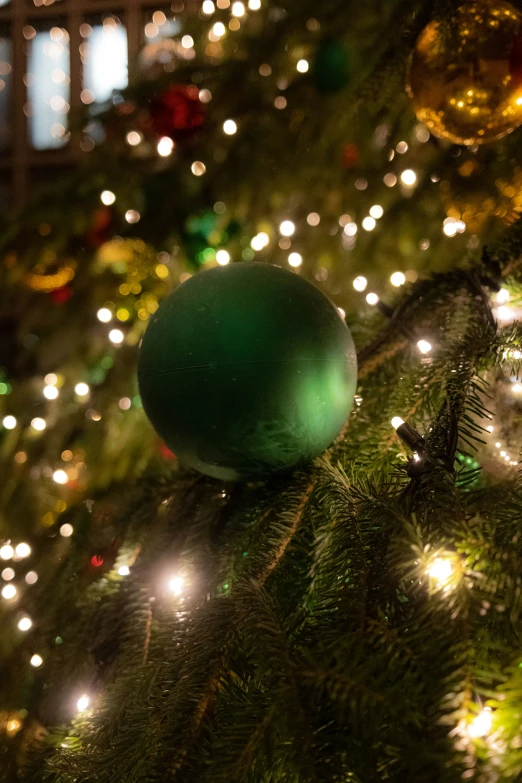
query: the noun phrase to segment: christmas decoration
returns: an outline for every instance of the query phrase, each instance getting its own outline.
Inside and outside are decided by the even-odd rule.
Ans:
[[[182,461],[208,474],[222,479],[259,478],[293,467],[316,456],[332,443],[350,412],[356,383],[356,356],[350,333],[334,305],[316,288],[294,274],[273,266],[257,263],[244,263],[213,269],[196,275],[169,296],[152,319],[143,340],[138,373],[143,406],[158,432]]]
[[[349,77],[349,59],[347,49],[340,41],[333,39],[328,39],[321,44],[316,54],[312,72],[313,79],[318,90],[322,93],[328,93],[335,92],[343,88],[348,83]]]
[[[150,116],[152,129],[158,137],[166,136],[177,142],[184,142],[191,138],[202,127],[204,120],[204,105],[199,99],[199,89],[194,85],[172,84],[159,95],[153,98],[150,105]]]
[[[458,8],[451,23],[443,26],[437,21],[430,22],[419,36],[412,57],[408,88],[417,117],[435,136],[460,144],[486,143],[503,137],[522,124],[522,94],[516,68],[509,57],[518,51],[517,37],[521,29],[522,15],[512,6],[503,0],[475,0]]]

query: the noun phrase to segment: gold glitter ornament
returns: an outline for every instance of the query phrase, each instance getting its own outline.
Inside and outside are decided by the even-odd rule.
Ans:
[[[522,88],[516,79],[512,79],[512,64],[510,60],[514,44],[522,30],[522,15],[510,4],[501,0],[474,0],[457,9],[452,19],[447,22],[433,21],[426,26],[417,40],[412,57],[408,88],[417,118],[426,125],[435,136],[459,144],[480,144],[500,139],[517,128],[522,122]]]

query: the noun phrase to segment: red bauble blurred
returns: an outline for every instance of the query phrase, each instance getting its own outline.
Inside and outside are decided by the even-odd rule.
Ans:
[[[91,225],[88,230],[86,236],[86,240],[89,245],[94,248],[98,248],[111,237],[111,226],[113,218],[112,210],[108,207],[101,207],[94,212]]]
[[[175,459],[175,454],[163,443],[161,443],[160,448],[160,452],[163,459],[170,461],[174,459]]]
[[[343,150],[343,166],[346,168],[352,168],[356,166],[358,159],[358,149],[357,144],[351,143],[346,145]]]
[[[63,304],[67,302],[73,295],[73,289],[69,286],[64,286],[54,290],[50,294],[51,300],[56,304]]]
[[[509,69],[513,85],[516,87],[522,87],[522,34],[516,38],[510,53],[509,64]]]
[[[154,132],[158,137],[166,136],[177,142],[182,142],[191,138],[202,126],[204,122],[204,106],[199,99],[199,89],[193,85],[174,84],[170,86],[159,95],[153,98],[150,105],[151,124]]]

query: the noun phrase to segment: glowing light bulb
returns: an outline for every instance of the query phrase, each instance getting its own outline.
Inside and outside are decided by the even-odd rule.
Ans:
[[[454,572],[453,564],[449,558],[436,558],[427,570],[427,574],[437,582],[442,585],[448,581]]]
[[[140,214],[137,210],[131,209],[130,209],[125,212],[125,218],[128,223],[131,224],[137,223],[140,219]]]
[[[2,589],[1,594],[4,599],[8,600],[12,600],[17,595],[17,591],[16,587],[12,584],[6,584]]]
[[[26,542],[21,542],[16,546],[15,550],[16,556],[22,559],[27,558],[31,553],[31,548]]]
[[[356,222],[350,221],[344,227],[343,231],[347,236],[352,237],[356,235],[358,230]]]
[[[47,399],[51,400],[55,399],[59,396],[59,392],[57,388],[53,385],[46,385],[43,390],[43,394]]]
[[[79,712],[82,712],[88,709],[90,703],[90,699],[88,695],[84,694],[78,699],[77,704],[77,708]]]
[[[302,265],[303,260],[301,255],[300,254],[296,252],[291,252],[288,257],[288,261],[289,265],[295,268],[296,268]]]
[[[353,281],[353,287],[356,291],[361,292],[365,291],[367,287],[368,282],[366,278],[363,276],[357,276]]]
[[[427,354],[428,353],[432,350],[432,345],[427,341],[422,339],[417,342],[417,347],[419,351],[423,354]]]
[[[391,419],[391,423],[395,430],[397,430],[400,426],[404,424],[404,420],[400,417],[394,417]]]
[[[488,425],[488,427],[486,428],[489,433],[491,433],[495,430],[494,429],[493,425]]]
[[[130,570],[129,566],[125,565],[123,565],[118,568],[118,574],[121,576],[127,576],[130,574]]]
[[[522,392],[522,384],[520,383],[513,383],[511,387],[512,391],[517,394],[521,392]]]
[[[221,249],[216,252],[216,260],[219,265],[227,265],[230,261],[230,255],[227,250],[223,249]]]
[[[139,132],[135,131],[129,131],[126,136],[127,143],[131,146],[137,146],[142,140],[142,136]]]
[[[400,154],[405,154],[408,150],[408,146],[407,142],[403,141],[400,141],[396,146],[396,151]]]
[[[227,119],[223,124],[223,130],[226,135],[234,135],[237,131],[237,125],[235,121],[231,119]]]
[[[282,221],[279,227],[279,230],[282,236],[289,237],[293,235],[295,231],[295,225],[291,220]]]
[[[376,225],[376,220],[372,217],[368,216],[363,219],[362,224],[363,229],[367,231],[371,231],[375,229]]]
[[[248,0],[248,8],[251,10],[256,11],[260,9],[261,7],[261,0]]]
[[[308,214],[307,219],[307,223],[311,226],[315,226],[319,225],[320,221],[320,216],[317,212],[313,212]]]
[[[25,575],[25,580],[27,584],[31,585],[36,583],[38,579],[38,574],[34,571],[30,571]]]
[[[158,154],[162,157],[167,157],[171,155],[174,148],[174,142],[171,138],[167,136],[163,136],[157,143],[157,150]]]
[[[257,251],[263,249],[269,242],[269,236],[265,232],[261,232],[252,238],[251,243],[251,248]]]
[[[376,204],[371,207],[369,211],[370,216],[375,219],[379,219],[383,216],[384,212],[383,207],[380,205]]]
[[[46,428],[46,424],[45,420],[39,417],[37,417],[31,420],[31,427],[37,431],[42,431]]]
[[[111,321],[112,319],[112,315],[111,311],[107,308],[100,308],[97,312],[97,319],[103,323],[107,323]]]
[[[245,13],[245,7],[243,3],[238,0],[232,4],[231,12],[234,17],[242,17]]]
[[[169,580],[168,587],[169,591],[174,595],[177,596],[181,595],[183,591],[184,581],[183,577],[177,576],[179,577],[174,577]]]
[[[226,29],[223,23],[219,22],[217,22],[213,25],[212,30],[213,34],[218,37],[222,37],[225,33]]]
[[[443,232],[446,236],[451,237],[456,236],[458,230],[457,228],[456,221],[450,220],[450,222],[444,221],[443,228]]]
[[[58,378],[56,374],[54,373],[49,373],[45,376],[44,380],[47,385],[56,385]]]
[[[1,576],[3,580],[8,581],[12,580],[15,576],[15,572],[13,568],[8,567],[8,568],[3,569],[1,573]]]
[[[492,725],[492,713],[491,708],[485,707],[473,720],[468,727],[468,732],[470,737],[475,738],[484,736],[490,732]]]
[[[104,190],[100,195],[100,199],[104,205],[111,205],[116,201],[116,197],[114,193],[112,191],[108,190]]]
[[[510,300],[510,295],[509,291],[505,288],[501,288],[496,295],[495,300],[500,304],[504,304]]]
[[[0,549],[0,559],[5,560],[9,560],[13,557],[14,553],[14,551],[13,547],[9,544],[4,544]]]
[[[416,173],[411,169],[406,169],[400,174],[401,181],[405,186],[412,187],[416,183],[417,179]]]
[[[2,423],[4,428],[8,430],[14,429],[16,427],[17,421],[15,417],[11,415],[8,415],[3,418]]]
[[[366,295],[366,301],[369,305],[374,306],[379,302],[379,296],[375,293],[371,292]]]
[[[60,527],[59,532],[62,537],[70,537],[73,533],[73,527],[70,523],[65,523]]]
[[[194,45],[194,39],[189,35],[184,35],[181,40],[181,44],[183,48],[187,49],[191,49]]]
[[[32,621],[28,616],[21,618],[18,623],[18,629],[25,632],[29,630],[32,626]]]
[[[59,484],[64,485],[68,483],[68,476],[66,472],[62,469],[58,469],[53,472],[52,476],[54,481]]]
[[[40,667],[43,663],[43,661],[42,657],[38,654],[34,654],[31,658],[30,660],[30,664],[34,667],[36,668]]]
[[[204,163],[200,161],[194,161],[191,166],[191,169],[192,173],[196,176],[202,176],[206,171],[206,167]]]
[[[406,279],[405,275],[401,272],[396,272],[391,275],[390,280],[393,286],[398,287],[402,286],[406,281]]]
[[[215,6],[213,1],[211,0],[204,0],[203,4],[202,5],[202,12],[206,15],[211,15],[213,14],[215,10]]]
[[[109,339],[112,343],[117,345],[122,343],[124,338],[124,335],[122,331],[118,329],[114,329],[109,332]]]
[[[391,188],[395,186],[397,182],[397,178],[395,174],[391,173],[388,173],[384,176],[383,181],[386,186]]]
[[[306,73],[309,69],[309,64],[307,60],[305,59],[300,59],[297,64],[296,67],[297,71],[301,73]]]
[[[80,382],[76,384],[74,389],[76,394],[80,397],[84,397],[88,395],[90,390],[89,385],[83,382]]]

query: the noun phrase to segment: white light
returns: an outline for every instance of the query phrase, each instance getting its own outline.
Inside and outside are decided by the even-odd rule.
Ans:
[[[500,304],[504,304],[510,300],[510,295],[509,291],[505,288],[501,288],[499,292],[496,295],[496,301]]]
[[[129,410],[132,404],[131,399],[128,397],[124,397],[119,400],[118,405],[121,410]]]
[[[380,219],[383,215],[384,211],[381,205],[376,204],[371,207],[369,211],[370,216],[376,219]]]
[[[157,150],[158,154],[162,157],[167,157],[171,155],[174,148],[174,142],[170,137],[164,136],[158,141],[157,146]]]
[[[395,186],[397,182],[397,178],[395,174],[391,173],[387,173],[384,177],[383,180],[384,184],[388,187],[393,187]]]
[[[427,341],[422,339],[417,342],[417,347],[419,351],[423,354],[427,354],[428,353],[432,350],[432,345]]]
[[[38,578],[38,574],[34,571],[30,571],[25,575],[25,580],[27,584],[31,585],[37,582]]]
[[[396,151],[400,154],[405,154],[408,150],[408,146],[407,142],[403,141],[400,141],[396,146]]]
[[[406,281],[406,279],[405,275],[401,272],[396,272],[391,275],[391,276],[390,280],[393,286],[398,287],[402,286]]]
[[[30,663],[32,666],[37,668],[41,666],[43,662],[43,660],[41,656],[37,654],[35,654],[30,658]]]
[[[78,699],[77,704],[77,708],[79,712],[82,712],[86,710],[89,706],[90,702],[90,698],[85,694],[84,694]]]
[[[206,167],[204,163],[200,161],[194,161],[191,166],[191,170],[194,175],[197,176],[202,176],[206,171]]]
[[[13,568],[8,567],[2,570],[1,575],[3,580],[8,581],[12,580],[15,576],[15,572]]]
[[[101,192],[100,198],[101,200],[104,205],[111,205],[115,202],[116,198],[115,194],[111,191],[109,190],[105,190]]]
[[[257,251],[263,249],[269,242],[269,236],[264,232],[259,232],[251,241],[251,248]]]
[[[518,393],[522,392],[522,384],[520,383],[516,383],[512,385],[511,388],[513,392],[518,394]]]
[[[443,584],[449,580],[453,573],[453,565],[450,559],[446,558],[436,558],[429,568],[427,570],[428,575],[440,584]]]
[[[131,224],[137,223],[140,219],[140,214],[137,210],[131,209],[130,209],[126,211],[125,216],[126,221]]]
[[[248,8],[255,11],[260,9],[261,7],[261,0],[248,0]]]
[[[31,548],[26,542],[21,542],[15,547],[15,552],[18,557],[22,559],[28,557],[31,553]]]
[[[178,596],[182,594],[184,583],[184,577],[174,577],[169,580],[168,586],[169,590],[173,595]]]
[[[400,417],[393,417],[391,421],[391,423],[395,430],[397,430],[400,426],[404,424],[404,420]]]
[[[346,235],[352,237],[356,235],[358,230],[357,227],[356,223],[352,221],[353,222],[350,222],[345,225],[343,230]]]
[[[417,177],[415,173],[412,169],[406,169],[401,173],[400,177],[403,184],[410,187],[414,185],[417,181]]]
[[[496,443],[495,441],[495,446],[496,448],[500,448],[501,446],[501,442],[497,441]]]
[[[374,218],[369,216],[363,219],[362,224],[363,229],[367,231],[373,231],[376,226],[376,222]]]
[[[496,310],[496,317],[501,320],[506,321],[513,320],[514,317],[513,310],[510,306],[504,305],[500,305]]]
[[[298,72],[302,73],[306,73],[309,69],[309,64],[307,60],[305,59],[300,59],[297,64],[296,67]]]
[[[202,5],[202,12],[207,15],[209,15],[213,14],[215,10],[215,6],[212,0],[204,0],[203,4]]]
[[[449,222],[444,224],[443,227],[443,232],[446,236],[450,237],[454,237],[457,233],[457,228],[456,221],[454,222]]]
[[[103,323],[107,323],[111,321],[112,319],[112,315],[111,311],[107,308],[100,308],[97,312],[97,319]]]
[[[286,221],[282,221],[279,227],[280,234],[286,237],[289,237],[293,235],[295,231],[295,226],[293,222],[288,220],[284,220]]]
[[[54,471],[52,476],[54,481],[59,484],[64,485],[68,483],[68,475],[63,469],[59,469]]]
[[[13,547],[9,544],[6,544],[1,547],[0,548],[0,559],[5,560],[9,560],[13,557],[14,551]]]
[[[22,631],[26,631],[30,629],[32,626],[32,622],[30,618],[26,616],[26,617],[21,618],[19,622],[18,623],[18,629]]]
[[[245,7],[243,3],[238,1],[233,3],[231,11],[232,15],[236,17],[242,17],[245,13]]]
[[[289,265],[296,268],[302,265],[303,260],[301,255],[297,252],[293,252],[289,254],[288,261]]]
[[[130,570],[129,566],[125,565],[123,565],[118,568],[118,574],[121,576],[127,576],[130,574]]]
[[[62,537],[70,537],[73,533],[73,527],[70,523],[65,523],[60,527],[59,532]]]
[[[184,35],[181,40],[181,44],[183,48],[187,49],[191,49],[194,45],[194,39],[189,35]]]
[[[518,350],[516,350],[512,352],[512,358],[514,358],[516,360],[520,360],[522,357],[522,352]]]
[[[491,708],[485,707],[473,720],[468,727],[468,732],[470,737],[475,738],[485,736],[491,730],[492,724],[492,713]]]
[[[53,385],[47,385],[49,386],[45,386],[43,390],[43,394],[47,399],[52,400],[57,398],[59,394],[59,392],[57,388]]]
[[[490,425],[486,428],[488,432],[492,433],[494,430],[494,429],[493,425]]]
[[[358,276],[354,279],[353,283],[353,287],[356,291],[361,292],[365,291],[367,287],[368,282],[366,278],[363,276]]]
[[[77,396],[84,397],[88,395],[90,390],[89,385],[83,382],[78,382],[75,386],[74,390]]]
[[[17,591],[16,587],[12,584],[6,584],[2,589],[1,594],[4,599],[9,600],[13,599],[17,595]]]
[[[340,307],[337,307],[338,311],[342,318],[345,319],[346,315],[346,313],[344,309]]]
[[[226,29],[223,23],[219,22],[216,22],[213,26],[212,31],[214,35],[218,37],[222,37],[225,33]]]
[[[218,264],[223,266],[228,264],[230,261],[230,255],[227,250],[223,249],[221,249],[216,252],[216,260]]]
[[[503,450],[499,452],[501,457],[506,457],[506,452],[507,451]]]
[[[47,373],[44,379],[44,380],[47,385],[56,385],[58,378],[56,374],[52,373]]]
[[[466,229],[466,225],[464,221],[460,220],[457,220],[455,224],[456,229],[458,233],[464,233]]]
[[[138,145],[142,141],[142,137],[140,133],[136,131],[129,131],[126,136],[126,141],[130,146],[134,146]]]
[[[120,344],[123,342],[124,336],[123,332],[118,329],[114,329],[109,332],[109,337],[110,341],[114,344]]]
[[[15,428],[17,423],[17,421],[15,417],[11,415],[10,415],[3,417],[2,423],[4,428],[10,430]]]
[[[374,306],[379,302],[379,296],[375,293],[371,292],[366,295],[366,301],[369,305]]]
[[[38,431],[42,431],[46,428],[46,424],[45,420],[39,417],[37,417],[31,420],[31,427],[36,430]]]
[[[317,226],[320,222],[320,216],[317,212],[313,212],[308,214],[307,219],[307,223],[311,226]]]
[[[225,134],[230,135],[234,135],[237,131],[237,125],[235,121],[231,119],[227,119],[223,124],[223,130]]]

